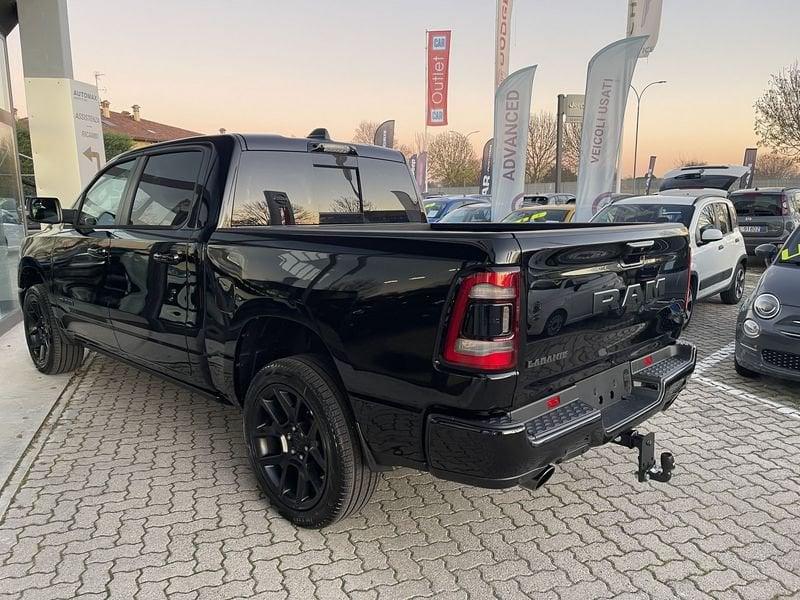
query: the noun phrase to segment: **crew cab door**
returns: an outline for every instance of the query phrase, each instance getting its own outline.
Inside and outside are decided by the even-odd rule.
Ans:
[[[78,201],[78,213],[74,227],[65,226],[53,236],[52,298],[56,313],[64,327],[77,337],[111,351],[117,350],[117,342],[109,319],[107,279],[108,273],[109,240],[128,191],[136,161],[132,160],[113,164],[100,173]]]
[[[723,202],[714,203],[717,220],[717,226],[723,234],[723,238],[718,246],[723,246],[722,252],[724,265],[723,273],[729,274],[723,286],[726,289],[730,284],[740,258],[746,253],[741,234],[734,226],[735,218],[732,214],[727,203]]]
[[[149,153],[140,158],[122,218],[109,241],[109,313],[123,357],[185,380],[191,380],[193,375],[187,347],[189,337],[196,337],[199,325],[196,287],[199,258],[192,221],[200,188],[199,181],[208,159],[209,151],[202,147],[182,147]]]

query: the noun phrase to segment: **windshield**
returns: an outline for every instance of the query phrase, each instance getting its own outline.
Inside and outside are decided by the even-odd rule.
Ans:
[[[715,189],[728,190],[740,177],[727,175],[705,175],[698,173],[688,173],[665,179],[660,186],[660,191],[675,189],[693,189],[708,188]]]
[[[731,199],[735,207],[738,216],[782,216],[782,194],[751,193],[733,195]]]
[[[445,223],[480,222],[489,222],[491,218],[491,207],[488,205],[473,206],[461,207],[449,213],[442,218],[440,222]]]
[[[542,223],[565,222],[567,216],[569,211],[544,209],[542,210],[518,210],[511,213],[505,217],[502,221],[512,223],[525,223],[538,222]]]
[[[446,207],[446,201],[436,201],[428,200],[424,202],[425,215],[428,219],[440,217],[444,211]]]
[[[688,227],[691,222],[694,209],[693,205],[651,204],[615,204],[606,207],[594,216],[591,222],[602,223],[630,223],[634,222],[643,223],[680,223]]]

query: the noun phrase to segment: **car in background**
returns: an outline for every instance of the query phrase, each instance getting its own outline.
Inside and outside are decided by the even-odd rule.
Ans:
[[[800,382],[800,229],[795,229],[786,244],[780,250],[775,244],[764,244],[756,247],[756,254],[766,260],[769,265],[751,296],[741,305],[737,321],[734,363],[737,373],[746,377],[756,377],[761,374]]]
[[[443,197],[431,198],[424,200],[423,205],[428,223],[435,223],[441,220],[449,213],[462,207],[478,204],[486,204],[486,201],[480,198],[468,196],[445,196]]]
[[[449,212],[437,222],[446,223],[466,223],[491,222],[491,204],[484,202],[477,202],[471,204],[465,205]]]
[[[659,187],[659,192],[664,192],[672,190],[687,190],[691,189],[698,190],[702,189],[731,191],[735,184],[740,183],[745,175],[749,174],[749,167],[736,165],[704,165],[702,166],[691,166],[681,167],[665,174]]]
[[[692,254],[692,266],[690,288],[686,309],[688,325],[696,301],[718,294],[725,304],[738,304],[744,292],[747,257],[742,236],[738,229],[735,210],[731,201],[718,191],[702,190],[677,190],[654,195],[625,198],[605,207],[592,218],[592,223],[681,223],[688,228]]]
[[[736,210],[747,253],[754,256],[756,247],[763,244],[770,244],[782,245],[800,225],[800,188],[773,187],[738,190],[728,195]]]
[[[571,194],[561,193],[540,193],[538,194],[524,194],[523,199],[522,206],[539,205],[548,205],[571,204],[575,204],[575,196]]]
[[[564,223],[573,221],[575,210],[574,205],[560,205],[558,206],[524,207],[514,211],[501,220],[502,222],[511,223]]]
[[[17,252],[25,236],[24,226],[16,210],[8,210],[0,207],[0,248],[4,251],[10,251]]]

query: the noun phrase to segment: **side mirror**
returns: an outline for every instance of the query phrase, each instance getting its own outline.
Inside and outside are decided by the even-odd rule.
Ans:
[[[717,242],[723,239],[723,235],[721,230],[716,228],[709,228],[702,231],[701,236],[701,241],[705,243]]]
[[[773,244],[769,243],[765,243],[760,245],[755,248],[755,253],[758,257],[763,259],[766,266],[770,266],[774,261],[779,251],[777,247]]]
[[[58,198],[48,197],[29,197],[27,200],[27,216],[32,222],[47,224],[57,224],[62,222],[62,212]]]

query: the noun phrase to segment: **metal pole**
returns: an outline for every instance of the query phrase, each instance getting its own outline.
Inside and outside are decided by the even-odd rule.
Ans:
[[[559,94],[557,98],[557,139],[556,141],[555,186],[554,192],[561,192],[563,140],[563,128],[564,108],[565,94]]]
[[[638,190],[637,171],[638,140],[639,132],[639,126],[640,110],[641,98],[638,93],[636,93],[637,101],[637,111],[636,116],[635,137],[634,159],[633,168],[633,192],[635,196]],[[635,88],[633,92],[636,92]]]

